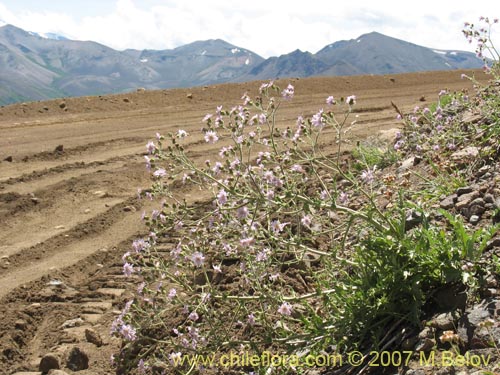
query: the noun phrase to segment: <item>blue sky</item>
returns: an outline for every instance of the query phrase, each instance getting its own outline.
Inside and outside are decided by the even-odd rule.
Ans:
[[[66,0],[0,0],[0,20],[17,26],[29,31],[60,33],[77,40],[94,40],[119,50],[128,48],[143,49],[163,49],[172,48],[198,40],[221,38],[237,46],[249,49],[265,57],[281,55],[297,49],[314,53],[326,45],[342,39],[353,39],[364,33],[374,31],[436,49],[456,49],[473,51],[473,46],[467,44],[461,33],[463,22],[468,21],[476,22],[479,16],[500,17],[500,1],[473,2],[443,0],[393,1],[358,0],[353,2],[328,0],[246,0]]]

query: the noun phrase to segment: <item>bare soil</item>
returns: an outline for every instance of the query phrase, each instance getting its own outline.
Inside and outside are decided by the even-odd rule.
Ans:
[[[121,257],[130,247],[131,242],[146,231],[140,220],[142,210],[151,210],[146,201],[136,199],[137,189],[149,186],[149,176],[144,165],[145,145],[157,132],[164,133],[184,129],[192,134],[190,152],[204,158],[215,154],[216,146],[206,144],[201,138],[202,118],[221,104],[227,108],[239,103],[243,92],[256,97],[261,81],[184,89],[137,92],[117,95],[61,99],[43,102],[23,103],[0,108],[0,246],[0,314],[3,323],[0,327],[0,374],[11,374],[20,371],[38,371],[40,360],[46,353],[55,353],[66,373],[74,373],[65,367],[67,354],[75,345],[89,355],[89,369],[78,371],[80,375],[114,373],[109,360],[111,354],[119,351],[120,341],[109,336],[110,322],[135,290],[134,280],[123,278]],[[296,115],[309,115],[326,106],[325,100],[330,94],[337,98],[354,94],[359,99],[356,108],[357,122],[351,136],[354,140],[376,135],[382,130],[399,127],[391,101],[405,112],[437,100],[437,93],[442,89],[456,90],[471,89],[471,81],[460,79],[461,71],[381,76],[333,77],[283,80],[277,83],[283,87],[290,81],[295,87],[296,95],[292,102],[284,104],[278,121],[294,127]],[[92,328],[102,337],[104,344],[99,347],[85,339],[86,328]],[[72,327],[67,321],[80,318]],[[481,72],[475,72],[476,77],[485,80]]]

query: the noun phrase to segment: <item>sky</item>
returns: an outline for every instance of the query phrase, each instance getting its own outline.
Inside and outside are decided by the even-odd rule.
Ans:
[[[495,1],[421,0],[412,2],[387,0],[378,1],[374,0],[341,1],[331,0],[157,0],[0,0],[0,20],[27,30],[41,33],[54,32],[76,40],[93,40],[118,50],[129,49],[170,49],[199,40],[222,39],[238,47],[248,49],[266,58],[292,52],[297,49],[314,53],[334,41],[354,39],[363,34],[374,31],[427,47],[439,49],[474,51],[474,46],[467,43],[461,32],[464,21],[477,22],[481,15],[493,18],[500,17],[500,2]],[[500,23],[493,34],[500,40]]]

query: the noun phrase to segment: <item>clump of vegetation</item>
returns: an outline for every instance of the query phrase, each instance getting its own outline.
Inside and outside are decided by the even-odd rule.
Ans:
[[[359,371],[373,350],[385,350],[399,346],[411,328],[419,327],[435,291],[450,284],[467,289],[472,299],[485,275],[496,272],[498,260],[488,270],[480,260],[489,240],[496,232],[497,226],[470,229],[462,217],[434,207],[437,198],[470,180],[474,167],[497,161],[500,141],[489,137],[499,133],[497,87],[478,87],[477,94],[441,92],[435,108],[416,108],[411,115],[399,114],[405,125],[390,151],[359,147],[347,160],[340,150],[347,129],[356,125],[349,119],[357,98],[352,95],[338,102],[331,96],[326,99],[326,107],[308,118],[298,117],[294,126],[279,127],[275,120],[282,102],[293,100],[294,88],[291,84],[282,90],[272,82],[261,85],[260,94],[255,100],[244,94],[241,104],[231,108],[219,107],[205,118],[203,141],[218,148],[218,156],[201,163],[189,156],[184,145],[190,135],[184,130],[162,136],[147,144],[147,163],[155,183],[144,196],[161,201],[159,208],[143,217],[151,232],[147,238],[135,240],[132,250],[123,256],[125,275],[139,274],[142,280],[135,299],[127,304],[111,330],[124,339],[123,349],[115,357],[119,373],[190,373],[222,366],[224,355],[257,355],[255,362],[231,362],[227,372],[268,374],[272,367],[284,373],[322,364],[311,359],[337,354],[348,358],[353,353],[360,353]],[[429,173],[397,174],[397,161],[414,156],[428,167]],[[481,150],[467,163],[449,161],[453,153],[475,144]],[[487,120],[477,124],[463,123],[464,112],[481,110]],[[203,202],[195,204],[178,195],[179,187],[199,192]],[[339,147],[332,151],[321,146],[322,135],[331,130]],[[262,360],[266,351],[280,356],[276,362]],[[432,175],[449,176],[436,183]],[[336,365],[354,365],[350,360]]]

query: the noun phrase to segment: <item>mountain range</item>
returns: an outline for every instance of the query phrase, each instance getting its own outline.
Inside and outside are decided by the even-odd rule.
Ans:
[[[75,41],[57,35],[28,32],[11,25],[0,26],[0,104],[72,96],[95,95],[131,91],[140,87],[155,89],[196,86],[221,83],[292,77],[374,74],[389,74],[422,71],[479,68],[484,64],[472,52],[437,50],[420,46],[375,32],[362,35],[356,39],[339,41],[329,45],[314,54],[297,50],[287,54],[266,59],[247,49],[238,47],[219,39],[215,40],[199,41],[169,50],[129,50],[119,51],[91,41]]]

